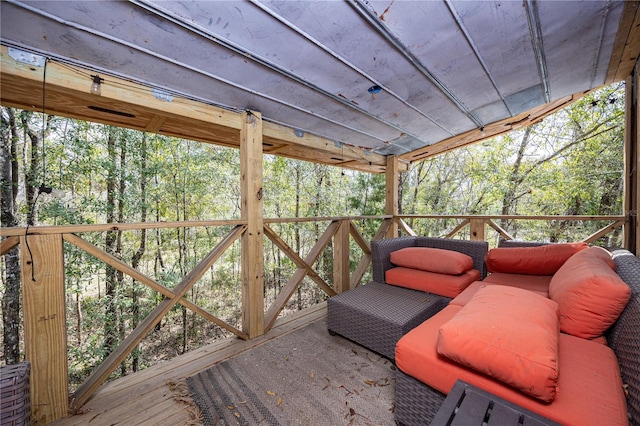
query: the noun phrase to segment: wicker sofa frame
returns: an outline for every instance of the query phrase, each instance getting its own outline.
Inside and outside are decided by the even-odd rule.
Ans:
[[[386,284],[383,272],[392,267],[389,253],[403,248],[415,246],[437,248],[457,251],[469,255],[473,260],[475,268],[479,269],[484,277],[484,258],[488,251],[488,244],[483,242],[409,236],[391,239],[379,240],[371,242],[373,273],[373,281],[364,285],[330,298],[328,302],[327,322],[329,333],[343,336],[394,361],[396,343],[405,334],[444,308],[452,299],[434,294]]]
[[[616,272],[630,287],[632,291],[631,298],[625,309],[617,321],[606,333],[608,344],[617,356],[623,382],[626,386],[627,395],[627,406],[631,426],[640,426],[640,258],[625,250],[614,250],[613,255],[617,267]],[[419,425],[428,424],[433,418],[447,396],[397,369],[396,374],[396,394],[395,417],[396,423],[402,425]],[[504,247],[515,247],[530,246],[534,244],[508,241],[499,244]]]

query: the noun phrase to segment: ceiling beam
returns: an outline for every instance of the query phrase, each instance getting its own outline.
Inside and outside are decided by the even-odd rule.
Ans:
[[[640,54],[640,2],[636,1],[626,1],[617,35],[615,40],[612,54],[605,82],[605,84],[611,84],[618,81],[623,81],[628,78],[631,74]]]
[[[241,112],[230,110],[188,99],[173,96],[170,101],[154,96],[151,88],[115,77],[105,76],[99,96],[89,93],[92,71],[50,60],[42,67],[18,62],[9,55],[7,46],[0,46],[0,103],[5,106],[29,110],[121,127],[230,147],[239,148],[241,121]],[[265,121],[263,128],[264,152],[285,157],[327,164],[371,173],[384,173],[386,166],[386,157],[356,147],[340,144],[328,139],[306,133],[302,134],[282,125]],[[403,170],[408,170],[408,162],[401,162]]]
[[[459,148],[496,136],[534,124],[540,121],[547,116],[565,107],[583,97],[592,91],[587,91],[562,98],[554,102],[537,107],[513,117],[486,125],[483,130],[475,129],[467,132],[447,139],[432,145],[421,148],[400,156],[400,159],[411,162],[418,161]]]

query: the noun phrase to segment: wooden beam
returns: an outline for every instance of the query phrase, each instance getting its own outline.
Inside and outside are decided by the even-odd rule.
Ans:
[[[0,255],[4,255],[14,247],[18,245],[21,239],[17,236],[12,236],[3,240],[0,244]]]
[[[451,238],[457,234],[458,232],[469,224],[471,220],[468,218],[466,218],[443,238]]]
[[[31,393],[31,424],[43,425],[66,416],[68,408],[68,382],[64,260],[62,239],[60,235],[50,235],[44,236],[31,235],[20,237],[21,245],[24,249],[21,256],[22,286],[26,359],[31,363],[30,389]]]
[[[509,240],[513,240],[513,237],[505,230],[494,221],[490,219],[486,220],[486,222],[489,226],[498,232],[504,239]]]
[[[0,46],[0,103],[5,106],[41,112],[43,108],[43,85],[45,89],[44,111],[49,114],[128,128],[224,146],[240,148],[239,135],[242,125],[242,111],[227,109],[175,96],[171,101],[155,98],[150,87],[103,74],[105,80],[101,86],[101,95],[97,96],[89,93],[92,71],[50,60],[46,64],[46,80],[43,84],[45,67],[37,67],[17,62],[9,56],[7,46]],[[294,130],[276,123],[263,123],[264,142],[274,147],[273,154],[302,160],[334,165],[370,173],[384,173],[386,162],[385,157],[360,148],[348,145],[337,145],[333,140],[310,134],[298,136]],[[408,162],[402,162],[401,166],[408,170]]]
[[[398,215],[398,208],[399,204],[398,200],[399,194],[399,173],[398,166],[399,162],[398,157],[394,156],[387,157],[386,178],[386,195],[385,214],[395,217]],[[398,237],[398,226],[396,221],[394,220],[390,225],[385,238],[393,238]]]
[[[233,243],[245,230],[245,226],[237,226],[219,242],[217,246],[191,271],[186,275],[174,289],[175,298],[165,298],[156,307],[120,344],[92,373],[76,391],[73,396],[70,407],[75,410],[82,406],[137,345],[141,342],[156,325],[178,302]]]
[[[306,269],[306,273],[328,296],[332,296],[336,294],[335,290],[327,284],[313,268],[308,264],[274,231],[265,224],[264,231],[266,236],[282,251],[300,268]]]
[[[265,316],[265,330],[269,330],[275,322],[278,316],[298,286],[307,274],[307,267],[298,267],[285,286],[281,290],[276,299],[269,308]],[[340,222],[333,220],[304,259],[304,264],[312,266],[338,230]]]
[[[583,97],[592,91],[582,92],[562,98],[554,102],[537,107],[513,117],[498,121],[494,123],[488,124],[482,129],[475,129],[459,135],[454,136],[436,143],[399,156],[401,160],[413,162],[437,155],[446,152],[468,145],[527,126],[537,123],[547,116],[561,109]]]
[[[251,339],[264,334],[264,272],[263,227],[263,162],[262,139],[262,119],[260,113],[245,111],[242,115],[242,127],[240,137],[241,197],[241,218],[247,221],[247,229],[242,238],[242,297],[243,331]]]
[[[623,210],[627,218],[627,223],[624,228],[624,246],[636,255],[640,255],[640,221],[638,217],[640,205],[640,109],[640,65],[636,65],[632,74],[626,81],[626,114],[624,144],[624,178]]]
[[[485,228],[485,224],[486,224],[484,219],[470,219],[470,239],[474,241],[486,241]]]
[[[350,284],[350,252],[349,248],[350,234],[350,220],[346,219],[340,221],[339,227],[334,237],[333,252],[333,257],[334,263],[333,274],[334,288],[337,294],[349,290]]]
[[[608,234],[614,230],[621,227],[625,225],[626,221],[616,221],[615,223],[608,225],[601,229],[581,241],[588,243],[592,243],[602,237]]]
[[[615,41],[607,73],[605,80],[605,84],[609,85],[617,81],[625,81],[633,72],[634,67],[640,55],[640,2],[636,1],[625,1],[624,8]]]
[[[397,218],[397,222],[399,226],[407,235],[412,236],[416,236],[416,234],[410,226],[401,218]]]
[[[134,279],[146,285],[155,291],[170,299],[175,297],[175,293],[171,290],[160,284],[151,278],[143,274],[120,260],[83,239],[73,234],[64,234],[63,239],[111,266],[115,269],[128,275]],[[179,303],[194,312],[211,322],[232,333],[244,339],[248,338],[243,332],[230,325],[186,299],[180,298]]]

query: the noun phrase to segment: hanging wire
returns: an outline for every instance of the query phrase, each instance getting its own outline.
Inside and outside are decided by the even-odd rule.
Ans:
[[[30,222],[29,218],[33,218],[38,200],[42,193],[52,193],[52,188],[46,186],[46,166],[45,143],[46,117],[45,113],[46,87],[46,77],[48,58],[45,61],[43,72],[42,89],[42,127],[41,131],[42,143],[42,181],[37,191],[36,196],[33,202],[29,207],[27,219],[27,225],[25,229],[25,242],[30,260],[26,263],[31,265],[31,280],[35,282],[35,265],[31,249],[28,241]]]

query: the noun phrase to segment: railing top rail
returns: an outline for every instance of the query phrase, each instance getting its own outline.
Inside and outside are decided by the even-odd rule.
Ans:
[[[168,222],[144,222],[134,223],[88,224],[49,226],[36,226],[24,227],[12,227],[0,228],[0,237],[23,236],[28,230],[28,235],[40,235],[91,232],[118,231],[149,229],[192,227],[225,226],[245,225],[247,221],[238,219],[225,220],[178,221]],[[401,218],[448,219],[486,219],[523,220],[583,220],[590,221],[601,220],[626,221],[628,217],[621,215],[469,215],[402,214],[395,216]],[[383,215],[367,216],[356,216],[314,217],[288,218],[265,218],[263,222],[268,224],[281,223],[298,223],[320,221],[353,220],[376,220],[393,218],[391,215]]]
[[[400,214],[396,217],[405,218],[423,218],[446,219],[495,219],[518,220],[609,220],[616,221],[625,220],[628,218],[623,215],[470,215],[468,214],[460,215],[412,214]]]

